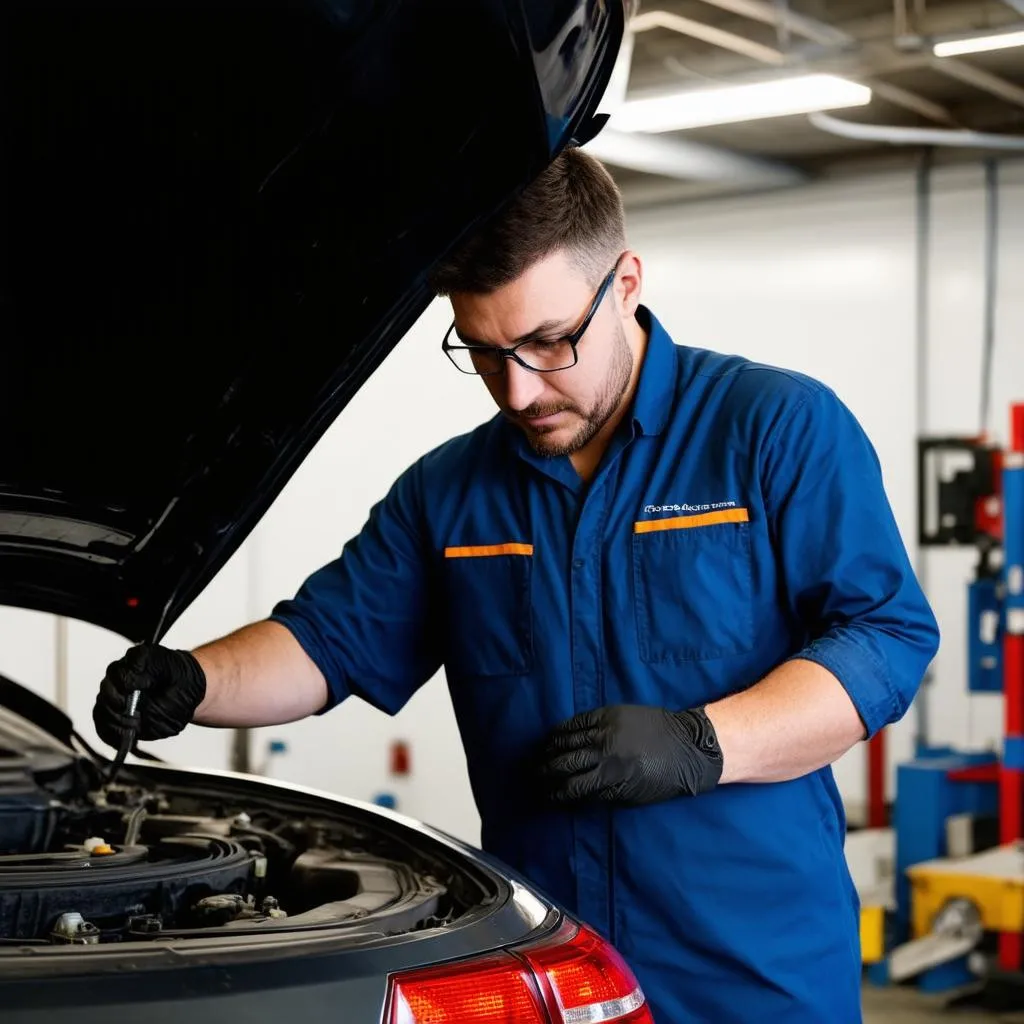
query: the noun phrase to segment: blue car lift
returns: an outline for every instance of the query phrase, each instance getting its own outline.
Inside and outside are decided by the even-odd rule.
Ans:
[[[968,689],[972,692],[1003,692],[1004,734],[1001,757],[990,751],[966,751],[920,744],[912,761],[898,766],[892,826],[895,834],[895,909],[886,922],[885,953],[867,966],[868,978],[878,983],[901,977],[896,964],[910,970],[923,991],[945,991],[979,979],[968,967],[970,938],[988,935],[998,950],[998,971],[1019,974],[1024,967],[1022,941],[1024,934],[1024,711],[1024,405],[1011,406],[1011,444],[1003,450],[980,438],[921,438],[918,443],[919,542],[922,546],[975,547],[979,555],[974,578],[968,583]],[[955,856],[950,857],[948,834],[951,818],[963,825]],[[971,467],[949,475],[943,468],[952,458]],[[936,943],[936,929],[950,938],[945,948]],[[915,973],[912,965],[929,962],[930,955],[936,962]],[[940,949],[964,951],[944,960]]]

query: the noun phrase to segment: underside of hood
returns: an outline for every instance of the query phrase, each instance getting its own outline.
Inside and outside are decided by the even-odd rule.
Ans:
[[[91,620],[134,641],[159,638],[241,543],[318,438],[429,303],[426,274],[437,259],[531,180],[588,123],[610,75],[622,33],[623,9],[600,0],[436,0],[147,3],[8,1],[0,15],[0,602]]]

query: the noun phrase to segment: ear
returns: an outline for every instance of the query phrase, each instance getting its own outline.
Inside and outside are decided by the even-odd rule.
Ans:
[[[620,314],[623,318],[630,318],[634,316],[640,303],[642,284],[642,261],[638,254],[631,250],[626,250],[620,258],[617,276],[614,287]]]

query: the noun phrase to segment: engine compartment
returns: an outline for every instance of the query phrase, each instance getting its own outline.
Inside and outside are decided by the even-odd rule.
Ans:
[[[27,946],[100,944],[274,932],[280,935],[341,927],[389,935],[447,925],[494,897],[483,879],[426,844],[418,844],[369,815],[274,790],[255,781],[241,790],[186,773],[174,773],[170,784],[154,783],[144,771],[122,772],[117,785],[105,786],[98,768],[85,760],[0,748],[0,953]]]

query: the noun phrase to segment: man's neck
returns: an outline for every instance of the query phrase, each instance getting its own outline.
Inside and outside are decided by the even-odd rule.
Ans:
[[[629,383],[616,410],[595,436],[584,447],[570,455],[570,460],[579,477],[586,483],[590,483],[597,471],[611,441],[627,413],[632,408],[643,364],[648,337],[639,323],[634,319],[630,324],[627,339],[633,354],[633,369]]]

